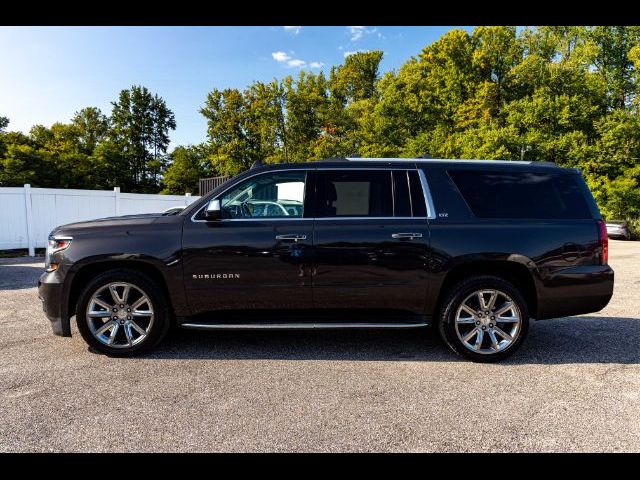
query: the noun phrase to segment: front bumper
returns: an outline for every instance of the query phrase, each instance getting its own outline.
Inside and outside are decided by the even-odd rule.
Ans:
[[[614,272],[609,265],[590,265],[561,269],[548,274],[542,279],[542,284],[538,291],[538,311],[535,318],[540,319],[554,318],[591,313],[602,310],[609,302],[613,294],[614,282]]]
[[[71,336],[70,325],[69,319],[63,293],[63,281],[55,270],[54,272],[46,272],[42,274],[38,281],[38,295],[43,304],[43,309],[52,326],[53,333],[60,336]]]

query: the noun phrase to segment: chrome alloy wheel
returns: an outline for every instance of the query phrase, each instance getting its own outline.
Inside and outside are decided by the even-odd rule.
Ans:
[[[467,349],[480,354],[492,354],[503,351],[516,341],[521,329],[522,321],[522,315],[516,303],[506,293],[493,289],[482,289],[474,292],[465,298],[457,310],[455,318],[455,328],[457,336]]]
[[[132,284],[124,282],[112,282],[98,289],[92,296],[87,306],[86,317],[89,328],[93,336],[103,344],[113,348],[130,348],[144,341],[150,332],[154,322],[154,316],[153,307],[147,294],[139,288]]]

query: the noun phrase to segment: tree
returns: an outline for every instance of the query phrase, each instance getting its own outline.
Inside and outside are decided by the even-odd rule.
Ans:
[[[165,172],[163,180],[163,189],[161,193],[170,194],[183,194],[187,192],[193,193],[198,191],[200,178],[211,176],[212,173],[208,157],[209,151],[209,147],[204,144],[192,146],[180,146],[173,150],[170,156],[171,162]]]
[[[111,127],[109,131],[110,140],[120,148],[127,159],[127,169],[131,176],[130,190],[151,191],[157,187],[160,175],[166,162],[165,156],[169,143],[168,131],[176,128],[175,116],[161,97],[152,94],[146,87],[132,85],[131,89],[121,91],[117,102],[112,102],[113,107],[110,121]]]
[[[609,107],[623,109],[629,106],[636,93],[633,83],[633,62],[629,57],[629,52],[640,43],[640,26],[597,26],[591,32],[591,37],[597,45],[598,49],[594,64],[598,72],[604,79],[607,86],[607,95],[609,103]]]
[[[245,97],[238,89],[226,89],[221,91],[216,89],[208,94],[205,105],[200,111],[208,121],[208,138],[212,153],[211,159],[215,169],[224,175],[234,175],[250,167],[253,162],[258,159],[255,155],[255,144],[259,142],[247,128],[246,123],[248,118]]]
[[[105,139],[109,129],[109,120],[97,107],[87,107],[82,109],[74,115],[71,123],[76,130],[81,151],[87,154],[91,154],[99,143]]]

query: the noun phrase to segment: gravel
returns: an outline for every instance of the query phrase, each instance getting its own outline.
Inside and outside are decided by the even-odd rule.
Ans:
[[[596,314],[532,323],[527,340],[520,351],[502,364],[484,365],[459,360],[448,352],[433,331],[253,332],[175,332],[152,353],[137,359],[112,359],[90,352],[74,326],[72,339],[53,336],[34,287],[43,268],[42,259],[0,259],[0,451],[461,451],[640,451],[640,303],[636,297],[640,287],[640,242],[610,241],[610,262],[616,272],[615,296],[605,310]]]

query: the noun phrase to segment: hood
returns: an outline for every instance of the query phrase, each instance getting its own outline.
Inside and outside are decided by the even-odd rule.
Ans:
[[[164,219],[172,217],[164,216],[160,213],[150,213],[148,214],[143,214],[116,216],[71,223],[62,225],[55,228],[51,233],[57,235],[76,233],[82,233],[89,232],[95,229],[106,230],[127,230],[137,226],[148,225],[160,218]]]

